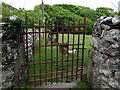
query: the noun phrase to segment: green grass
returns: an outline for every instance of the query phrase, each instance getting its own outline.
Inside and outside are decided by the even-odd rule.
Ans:
[[[59,71],[64,70],[68,70],[66,69],[70,70],[75,69],[75,71],[77,67],[75,66],[81,66],[81,60],[77,61],[76,59],[74,62],[73,60],[73,64],[72,66],[72,61],[67,62],[63,62],[62,64],[62,62],[56,63],[57,62],[52,63],[42,64],[30,65],[28,69],[29,69],[29,73],[30,75],[47,73]],[[57,48],[55,45],[54,47],[50,48],[52,47],[46,47],[48,48],[42,47],[40,48],[38,47],[33,50],[35,50],[32,56],[30,57],[31,63],[36,63],[43,62],[56,61],[57,59]],[[59,50],[59,46],[58,48],[58,61],[66,60],[70,60],[74,58],[75,59],[79,58],[80,60],[82,57],[82,50],[77,50],[77,52],[76,53],[72,55],[73,54],[69,54],[68,57],[64,56],[63,57],[62,59],[62,55]],[[85,40],[85,49],[86,47],[84,54],[84,66],[86,66],[88,61],[88,49],[91,48],[90,43],[91,39],[91,35],[86,35]],[[73,36],[74,38],[74,44],[78,44],[78,35],[74,35],[70,34],[69,39],[69,44],[73,44]],[[40,77],[40,76],[32,77],[28,78],[31,80],[38,79],[42,78],[41,79],[53,77],[56,77],[56,74],[53,75],[49,74],[48,75],[44,75]],[[68,35],[65,34],[64,37],[64,43],[68,43]],[[59,43],[62,43],[62,36],[63,35],[59,34]],[[37,42],[40,43],[41,45],[45,45],[44,39],[41,39],[41,42]],[[52,81],[53,82],[57,80],[55,79],[48,79],[50,80],[46,80],[46,82]],[[59,73],[58,76],[67,75],[67,73]],[[82,35],[80,35],[80,42],[82,45]],[[71,80],[72,77],[68,77],[66,82],[70,80]],[[69,49],[71,49],[74,47],[72,46],[70,46],[69,45]],[[75,49],[76,48],[78,48],[78,46],[74,46]],[[58,81],[61,81],[61,79],[58,79]],[[51,55],[51,51],[52,49],[52,53]],[[44,82],[44,81],[45,80],[41,81]],[[45,51],[46,48],[46,53]],[[68,69],[67,67],[68,64]],[[38,45],[37,43],[36,45]],[[80,47],[82,47],[81,45]],[[52,55],[52,59],[51,57]],[[57,66],[58,64],[58,68]],[[34,69],[35,67],[35,71]]]
[[[73,90],[75,89],[76,90],[76,88],[80,88],[90,90],[92,90],[92,87],[90,83],[88,83],[87,78],[87,74],[84,74],[83,76],[83,80],[78,82],[77,81],[77,86],[72,89]]]

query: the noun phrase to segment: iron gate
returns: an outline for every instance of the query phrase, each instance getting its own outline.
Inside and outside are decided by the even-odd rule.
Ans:
[[[25,42],[25,47],[26,47],[25,51],[27,63],[28,82],[31,86],[31,84],[35,86],[39,85],[46,84],[51,81],[51,85],[54,82],[58,83],[59,82],[68,82],[76,80],[82,80],[83,68],[84,53],[85,33],[86,24],[86,20],[85,16],[82,22],[83,22],[83,24],[79,23],[81,22],[80,20],[71,24],[71,23],[69,20],[66,25],[64,24],[65,22],[64,20],[60,26],[58,21],[56,21],[56,25],[53,25],[52,20],[51,23],[48,25],[47,26],[45,21],[45,26],[40,25],[40,20],[38,21],[38,25],[35,25],[34,20],[30,26],[28,23],[29,22],[27,16],[26,19],[26,26],[23,27],[23,30]]]

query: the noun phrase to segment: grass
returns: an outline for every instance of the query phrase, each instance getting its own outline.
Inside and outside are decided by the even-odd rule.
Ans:
[[[42,64],[30,65],[28,69],[29,69],[29,73],[30,75],[39,74],[49,73],[63,70],[65,71],[66,70],[77,70],[78,67],[81,66],[81,60],[77,61],[79,60],[77,60],[66,62],[60,62],[63,60],[70,60],[74,58],[75,59],[81,59],[82,57],[82,50],[76,50],[78,51],[74,54],[69,54],[68,57],[64,56],[63,57],[62,59],[62,55],[59,50],[59,47],[53,46],[55,47],[50,48],[52,47],[46,47],[48,48],[43,47],[39,48],[39,47],[33,49],[35,50],[32,56],[30,57],[31,63],[47,62],[51,62],[49,61],[55,62],[53,63]],[[85,49],[86,47],[84,54],[84,66],[86,66],[88,61],[88,49],[91,48],[90,43],[91,39],[91,35],[86,35],[85,40]],[[68,72],[70,73],[64,72],[66,73],[53,74],[55,75],[51,74],[49,74],[45,75],[47,74],[40,76],[30,77],[29,80],[43,79],[52,77],[52,78],[57,76],[61,76],[70,75],[74,73],[72,72]],[[78,37],[79,37],[78,35],[74,35],[70,34],[69,37],[69,44],[73,44],[73,36],[74,38],[74,44],[78,44],[78,39],[79,41]],[[58,81],[64,81],[61,79],[55,79],[57,78],[54,79],[42,80],[41,83],[45,82],[43,81],[49,82],[53,82],[57,80]],[[64,37],[64,43],[68,43],[68,35],[65,34]],[[45,39],[41,39],[41,42],[37,42],[41,45],[45,45]],[[62,34],[59,34],[59,43],[62,43]],[[72,79],[71,75],[70,77],[66,77],[66,82],[68,82],[72,80]],[[69,49],[76,48],[78,48],[78,46],[69,46]],[[80,35],[80,42],[82,45],[82,37],[84,36]],[[58,64],[56,61],[57,59],[59,62]],[[57,55],[57,51],[58,49],[58,53]],[[57,57],[58,54],[58,59]],[[37,43],[36,45],[38,45]],[[81,45],[80,47],[82,47]],[[51,53],[52,50],[52,54]],[[68,69],[67,67],[68,65]],[[33,84],[35,84],[34,82]],[[52,56],[52,59],[51,57]]]
[[[76,88],[80,88],[90,90],[92,90],[92,87],[90,83],[88,83],[87,78],[87,74],[84,74],[83,77],[83,81],[81,81],[77,82],[77,86],[72,89],[73,90],[75,89],[76,90]]]

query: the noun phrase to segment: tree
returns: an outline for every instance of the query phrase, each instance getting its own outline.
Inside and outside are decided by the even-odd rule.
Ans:
[[[69,4],[57,4],[53,6],[61,7],[70,11],[71,12],[80,16],[83,17],[85,16],[93,21],[95,21],[97,19],[96,14],[94,10],[88,7],[81,6],[77,6]]]
[[[0,6],[2,7],[2,11],[5,11],[3,12],[2,13],[2,21],[5,21],[5,18],[9,16],[13,15],[11,7],[12,9],[13,7],[9,5],[2,2],[2,4]]]
[[[44,11],[45,15],[46,25],[51,25],[51,20],[53,25],[57,25],[57,20],[59,25],[67,25],[68,23],[69,22],[65,22],[69,20],[71,25],[75,24],[74,23],[75,21],[77,25],[78,24],[78,20],[82,20],[84,18],[79,15],[75,14],[75,13],[68,10],[69,9],[63,9],[65,8],[56,5],[50,6],[52,5],[46,5],[45,3],[44,8],[45,13]],[[28,16],[30,16],[30,18],[35,20],[36,22],[37,20],[37,19],[39,16],[42,21],[41,17],[42,19],[41,10],[41,5],[37,5],[33,8],[35,9],[30,11],[26,11],[28,12]],[[91,21],[91,20],[87,18],[87,34],[88,34],[92,33],[92,29],[93,21]],[[76,7],[77,6],[71,5],[72,7]],[[82,26],[83,25],[83,21],[81,21]],[[65,20],[64,23],[65,24],[63,24],[63,20]],[[76,30],[78,30],[77,28]],[[74,9],[73,10],[74,12]],[[71,29],[72,31],[72,28]]]
[[[93,21],[95,21],[97,18],[96,14],[94,10],[88,7],[81,6],[77,6],[78,10],[77,11],[75,10],[77,12],[74,12],[78,15],[83,16],[81,17],[85,16]]]
[[[57,20],[59,24],[59,25],[68,25],[68,21],[70,21],[70,25],[74,25],[74,21],[77,25],[78,23],[78,21],[81,20],[81,25],[83,25],[83,16],[87,15],[85,16],[87,16],[87,21],[86,25],[87,24],[86,28],[87,34],[91,34],[92,32],[93,21],[95,20],[92,15],[94,14],[91,14],[95,12],[92,9],[81,6],[69,5],[66,4],[62,5],[46,5],[45,3],[44,10],[45,11],[44,14],[46,22],[46,25],[50,26],[51,24],[51,20],[53,25],[57,25]],[[40,20],[42,26],[42,16],[41,5],[36,5],[34,8],[34,10],[26,10],[23,8],[16,9],[12,8],[12,7],[12,6],[7,5],[5,9],[9,11],[10,10],[11,10],[10,15],[9,12],[6,12],[7,15],[5,16],[9,15],[7,16],[13,15],[17,15],[17,16],[22,19],[24,26],[25,24],[25,14],[26,12],[28,16],[28,20],[30,21],[28,21],[29,25],[32,25],[33,23],[33,19],[35,23],[33,24],[38,25],[38,20]],[[82,10],[84,9],[86,8],[86,10]],[[64,24],[63,24],[63,20],[64,20]],[[47,28],[48,30],[51,28]],[[78,30],[77,28],[74,30]],[[72,27],[71,30],[73,30]],[[11,8],[7,8],[10,7],[11,7]],[[91,13],[88,13],[89,12]]]
[[[104,7],[99,7],[97,8],[96,9],[96,14],[98,19],[100,16],[109,16],[114,13],[114,10],[112,8]]]

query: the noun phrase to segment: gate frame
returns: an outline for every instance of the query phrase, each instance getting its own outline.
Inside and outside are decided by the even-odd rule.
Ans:
[[[38,24],[40,25],[36,26],[35,27],[34,22],[33,20],[33,24],[32,26],[28,26],[28,17],[26,13],[26,26],[23,27],[23,35],[27,36],[26,37],[25,41],[26,43],[25,42],[26,46],[25,45],[26,49],[26,54],[25,52],[26,56],[26,61],[27,61],[26,65],[29,66],[30,64],[34,65],[34,71],[35,69],[35,65],[38,64],[47,63],[47,62],[31,63],[30,63],[28,55],[28,47],[29,49],[28,42],[28,34],[32,33],[33,35],[33,36],[34,37],[35,37],[36,33],[37,33],[39,34],[39,39],[40,40],[42,39],[40,38],[41,34],[42,33],[44,33],[45,35],[45,42],[46,44],[46,33],[50,33],[57,34],[61,33],[62,35],[62,39],[63,38],[65,37],[63,36],[64,34],[68,34],[69,36],[70,32],[70,31],[68,31],[64,32],[62,28],[62,31],[60,32],[59,33],[57,29],[57,32],[50,32],[46,31],[46,28],[49,27],[57,27],[66,28],[64,27],[71,28],[69,27],[76,29],[74,28],[78,28],[79,30],[79,31],[72,31],[71,32],[73,35],[77,32],[77,33],[79,36],[80,38],[81,34],[82,33],[83,33],[82,36],[83,34],[83,39],[82,44],[76,44],[77,45],[80,46],[78,45],[82,45],[82,48],[77,48],[82,50],[82,55],[81,62],[82,60],[81,65],[81,72],[80,76],[81,75],[80,79],[82,82],[83,78],[83,71],[84,55],[84,50],[85,40],[86,24],[86,17],[84,17],[84,24],[82,25],[80,25],[80,19],[79,21],[79,25],[77,26],[69,26],[70,25],[70,21],[68,21],[68,26],[60,26],[59,26],[57,21],[57,26],[51,26],[53,25],[49,26],[41,26],[40,23],[40,19]],[[40,86],[41,84],[41,79],[42,81],[41,77],[39,80],[30,80],[29,82],[29,75],[30,77],[29,73],[29,69],[28,72],[28,77],[27,75],[28,79],[27,78],[28,82],[28,83],[33,82],[40,81]],[[46,45],[42,46],[41,47],[45,47],[46,48],[48,46],[52,48],[52,46],[57,46],[57,53],[58,53],[58,47],[61,45]],[[34,49],[35,47],[39,47],[40,49],[40,42],[41,41],[39,41],[39,45],[39,46],[35,46],[34,47],[35,42],[33,37],[33,42],[33,46],[30,47],[33,47],[33,52],[34,54]],[[28,32],[28,28],[30,28],[34,31],[33,32]],[[43,32],[41,32],[40,28],[41,30],[41,28],[45,28],[45,33],[43,30]],[[35,28],[37,27],[39,32],[37,32],[35,31],[34,28]],[[56,61],[57,59],[56,63],[60,62],[58,60],[58,54],[57,54],[57,58]],[[70,45],[69,43],[65,45],[69,45],[74,46],[75,44],[73,44],[75,43],[71,44]],[[72,54],[72,65],[74,60],[73,57],[73,56]],[[83,28],[83,31],[81,31],[80,32],[80,28]],[[70,61],[71,61],[70,59],[69,61],[67,56],[67,62]],[[34,76],[35,79],[36,75],[36,74],[30,76]],[[57,76],[58,71],[58,69],[55,73],[56,73]],[[76,70],[76,75],[75,75],[77,79],[77,77],[77,72]],[[68,69],[67,68],[67,73],[68,73]],[[51,73],[48,74],[51,74],[55,72],[53,72]],[[74,70],[70,71],[70,72],[74,72],[72,71]],[[42,75],[41,73],[38,75]],[[67,75],[66,77],[68,77],[68,74]],[[55,77],[59,78],[58,76]],[[62,73],[64,73],[63,70]],[[74,76],[73,73],[72,76]],[[64,78],[62,77],[61,77],[62,79]],[[46,77],[45,81],[47,79]],[[58,81],[55,82],[58,83]],[[47,82],[44,83],[47,84]],[[51,41],[52,43],[52,38]],[[52,54],[52,49],[51,52]],[[63,64],[63,59],[62,61]],[[51,62],[52,65],[52,60]],[[77,69],[78,71],[78,68],[76,68]],[[73,24],[75,25],[75,23]],[[62,40],[63,43],[63,39]],[[73,41],[74,42],[74,38]],[[63,58],[63,54],[62,57]],[[52,57],[50,58],[52,59]],[[45,74],[47,74],[46,72]],[[58,38],[57,39],[58,41]],[[46,51],[45,52],[46,54]],[[46,59],[46,56],[45,57]],[[52,82],[51,83],[52,85]]]

